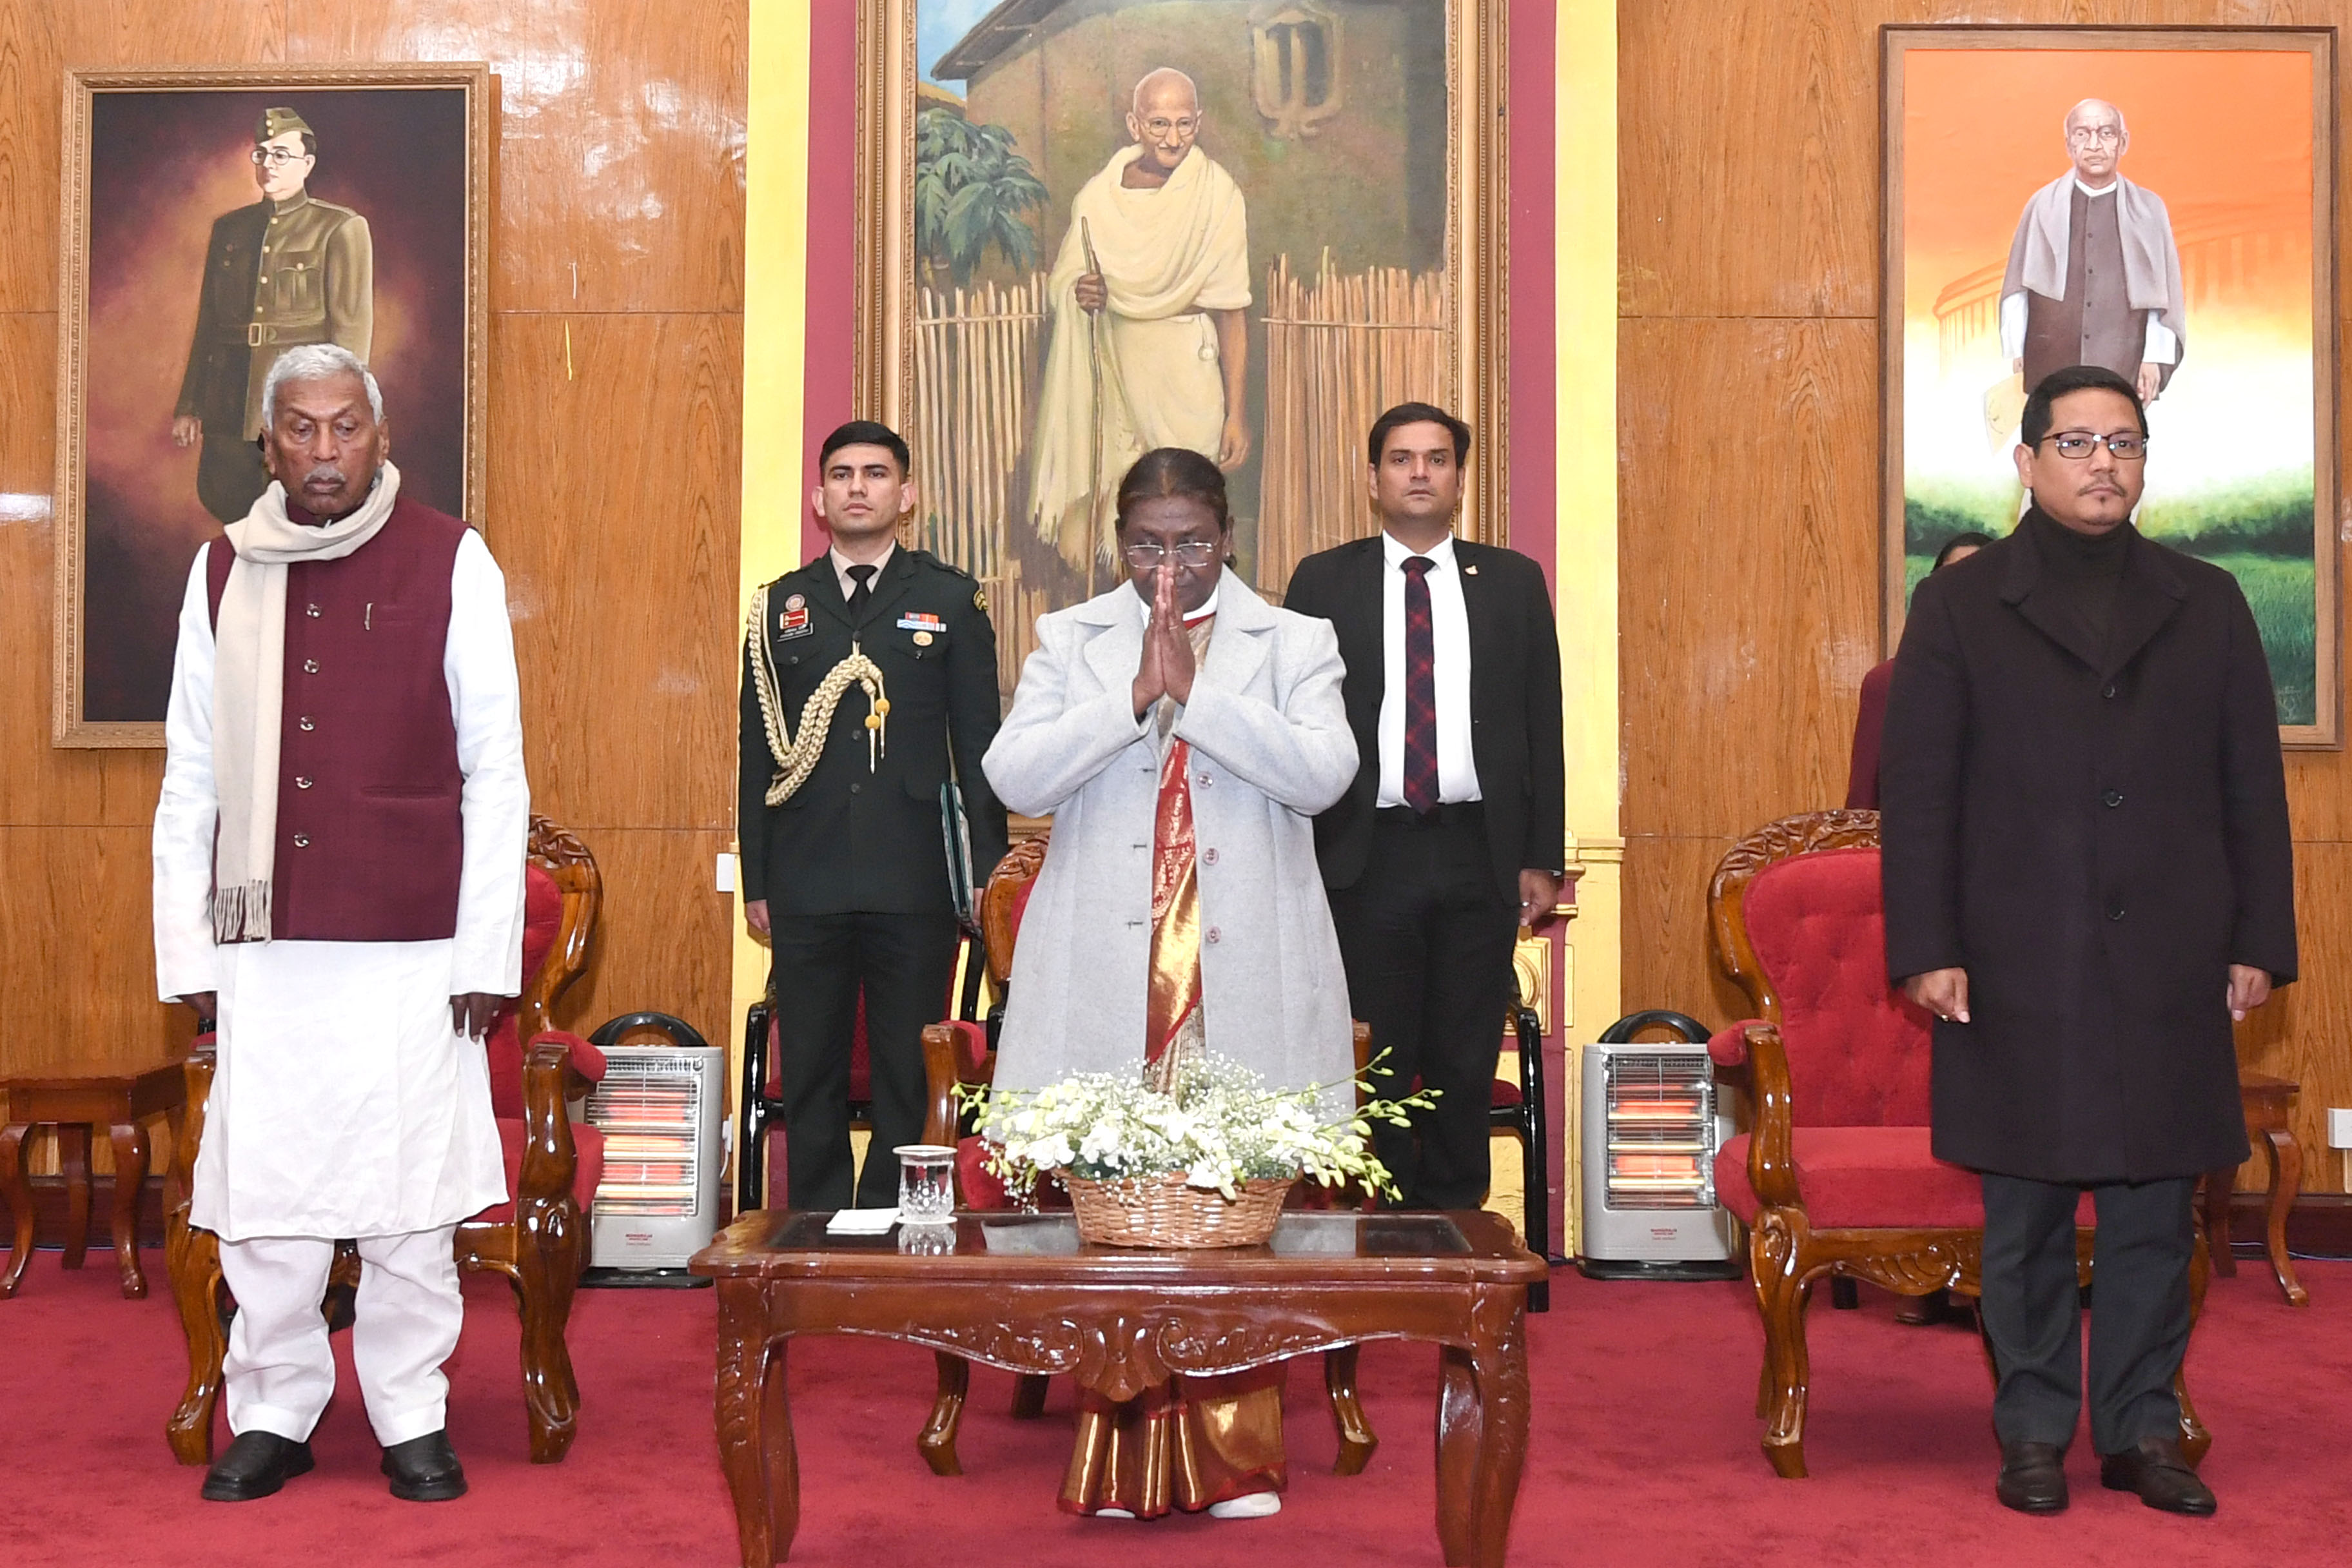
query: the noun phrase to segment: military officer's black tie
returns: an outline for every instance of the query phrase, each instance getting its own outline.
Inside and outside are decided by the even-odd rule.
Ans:
[[[873,564],[854,564],[846,569],[848,574],[855,582],[856,585],[847,601],[847,609],[854,626],[861,622],[866,609],[872,597],[872,581],[878,569]]]

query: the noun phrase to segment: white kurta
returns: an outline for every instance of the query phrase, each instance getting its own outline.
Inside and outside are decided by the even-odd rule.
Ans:
[[[168,761],[153,831],[154,919],[159,994],[164,1000],[215,990],[219,1004],[217,1067],[194,1173],[191,1219],[232,1242],[268,1236],[341,1237],[387,1235],[452,1225],[508,1196],[483,1047],[452,1028],[448,998],[464,993],[519,994],[530,803],[521,752],[519,689],[502,574],[478,533],[467,531],[456,552],[445,667],[462,774],[463,861],[456,932],[451,940],[398,942],[276,942],[215,945],[208,909],[216,805],[212,757],[214,645],[205,578],[206,548],[198,552],[184,602],[166,728]]]

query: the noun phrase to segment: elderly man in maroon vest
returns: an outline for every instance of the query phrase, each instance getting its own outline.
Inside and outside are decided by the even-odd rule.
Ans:
[[[312,1467],[308,1438],[334,1389],[335,1369],[320,1309],[336,1237],[355,1237],[362,1262],[352,1350],[393,1495],[416,1501],[458,1497],[466,1479],[445,1431],[446,1376],[463,1319],[451,1238],[457,1222],[507,1196],[481,1040],[501,999],[519,993],[529,800],[521,752],[518,686],[502,576],[478,533],[402,494],[374,380],[349,351],[323,343],[290,350],[272,366],[263,393],[264,457],[274,481],[245,519],[198,552],[183,605],[166,730],[169,754],[154,829],[154,922],[160,993],[218,1021],[218,1068],[193,1185],[192,1221],[219,1235],[223,1275],[238,1305],[224,1364],[232,1444],[208,1474],[202,1495],[219,1501],[264,1497]]]

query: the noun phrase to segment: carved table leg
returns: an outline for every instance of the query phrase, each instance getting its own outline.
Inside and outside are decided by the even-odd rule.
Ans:
[[[938,1390],[932,1413],[918,1440],[918,1451],[936,1476],[954,1476],[962,1474],[955,1444],[961,1412],[969,1389],[970,1365],[962,1357],[943,1352],[936,1352]]]
[[[2271,1169],[2265,1240],[2273,1272],[2289,1305],[2301,1307],[2308,1305],[2308,1292],[2300,1281],[2288,1249],[2285,1233],[2286,1220],[2300,1189],[2302,1159],[2299,1145],[2289,1130],[2284,1128],[2265,1128],[2262,1142]]]
[[[1464,1568],[1472,1563],[1474,1508],[1482,1424],[1474,1352],[1442,1345],[1440,1352],[1441,1387],[1436,1436],[1437,1526],[1444,1560],[1448,1568]]]
[[[717,1340],[717,1426],[722,1463],[736,1508],[741,1562],[745,1568],[762,1568],[786,1560],[797,1526],[799,1508],[797,1461],[786,1390],[787,1340],[768,1338],[763,1291],[757,1280],[721,1279],[718,1284],[719,1320]]]
[[[1361,1407],[1358,1381],[1360,1346],[1349,1344],[1326,1351],[1324,1361],[1325,1380],[1339,1442],[1339,1451],[1333,1472],[1339,1475],[1360,1475],[1378,1448],[1378,1438]]]
[[[1443,1383],[1438,1433],[1438,1529],[1448,1568],[1502,1568],[1525,1453],[1529,1414],[1524,1323],[1526,1307],[1524,1288],[1481,1289],[1474,1310],[1472,1347],[1466,1352],[1445,1346],[1442,1352]]]
[[[0,1300],[9,1299],[16,1293],[31,1257],[35,1234],[33,1197],[24,1168],[22,1144],[29,1128],[24,1123],[12,1123],[0,1130],[0,1192],[5,1193],[14,1221],[13,1249],[5,1274],[0,1274]]]
[[[67,1189],[68,1212],[61,1267],[67,1269],[79,1269],[85,1265],[90,1202],[89,1127],[86,1124],[59,1123],[57,1127],[60,1165]]]
[[[110,1133],[115,1165],[114,1192],[110,1228],[122,1295],[127,1300],[143,1300],[149,1291],[141,1264],[137,1236],[137,1213],[149,1163],[150,1144],[143,1124],[133,1121],[112,1125]]]
[[[1014,1419],[1035,1419],[1043,1415],[1050,1383],[1050,1375],[1044,1373],[1018,1373],[1015,1380],[1010,1415]]]

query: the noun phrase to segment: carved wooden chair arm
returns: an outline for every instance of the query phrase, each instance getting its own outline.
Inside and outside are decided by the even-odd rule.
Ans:
[[[1751,1097],[1751,1132],[1748,1168],[1752,1187],[1761,1204],[1773,1206],[1802,1207],[1793,1156],[1790,1080],[1784,1045],[1776,1025],[1751,1021],[1740,1029],[1742,1051],[1749,1070]]]
[[[552,1030],[534,1037],[526,1048],[523,1073],[525,1142],[516,1200],[520,1204],[526,1196],[551,1197],[570,1190],[577,1170],[576,1148],[566,1108],[567,1100],[593,1087],[589,1077],[573,1065],[574,1047],[593,1056],[595,1076],[602,1077],[603,1058],[575,1037]]]
[[[184,1214],[192,1198],[194,1168],[198,1147],[206,1121],[209,1095],[216,1067],[216,1037],[209,1033],[197,1037],[184,1064],[185,1103],[173,1144],[170,1175],[165,1195],[166,1208]]]
[[[986,1083],[992,1078],[993,1060],[987,1049],[984,1026],[969,1021],[950,1020],[927,1025],[922,1035],[926,1078],[926,1118],[922,1141],[934,1145],[953,1146],[956,1142],[961,1113],[954,1092],[959,1083]]]

